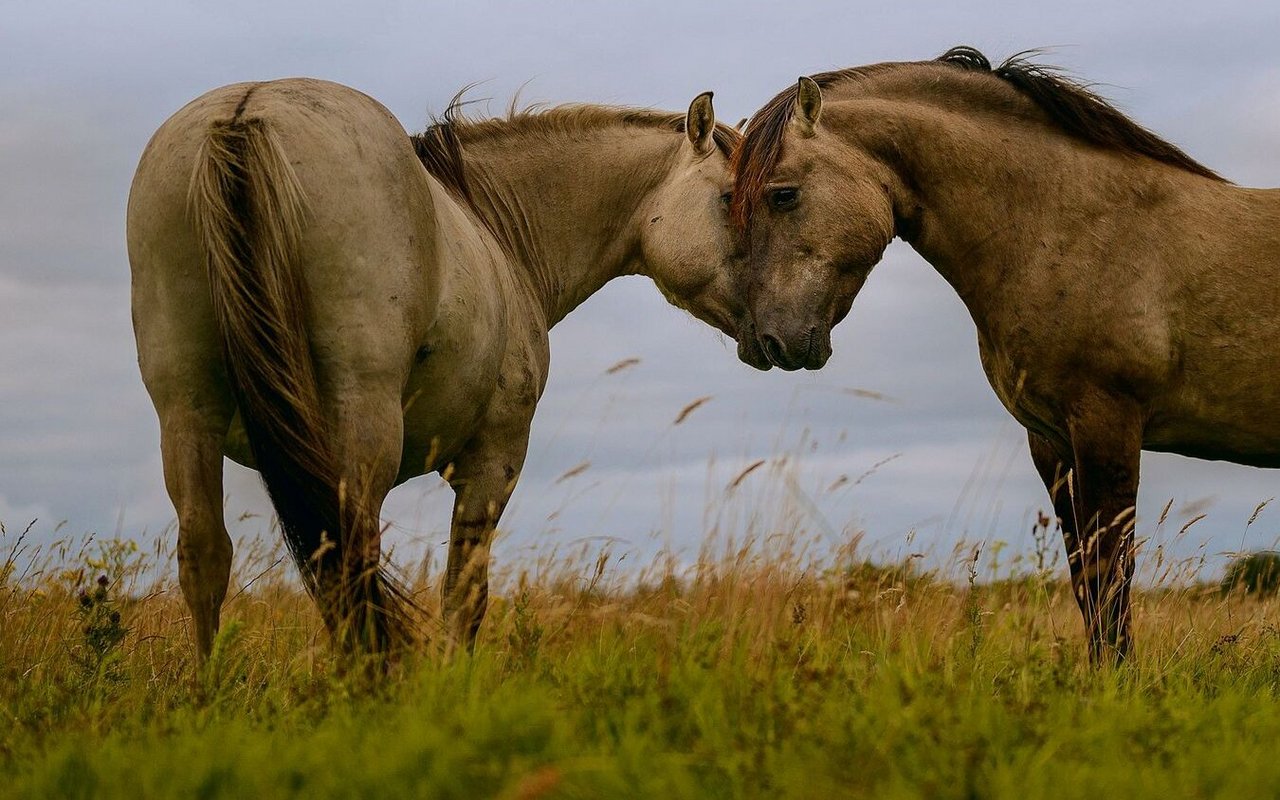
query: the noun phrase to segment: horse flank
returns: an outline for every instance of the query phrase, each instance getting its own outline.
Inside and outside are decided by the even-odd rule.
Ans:
[[[284,537],[307,586],[339,637],[360,637],[376,651],[407,639],[406,595],[377,564],[363,564],[358,550],[344,546],[357,535],[354,526],[378,523],[359,512],[357,498],[344,498],[340,471],[325,424],[305,320],[305,295],[296,258],[305,216],[305,196],[278,137],[265,119],[242,119],[239,108],[232,119],[212,123],[196,159],[188,194],[189,209],[204,251],[229,381],[243,418],[253,456],[279,516]]]
[[[932,61],[892,62],[819,73],[810,77],[823,89],[895,70],[941,67],[991,76],[991,87],[1011,87],[1045,113],[1048,121],[1066,134],[1099,147],[1149,158],[1219,182],[1225,179],[1172,144],[1139,125],[1086,86],[1056,68],[1030,60],[1040,51],[1025,51],[1012,56],[996,67],[976,48],[957,45]],[[751,214],[762,198],[764,187],[782,155],[782,143],[796,100],[797,88],[794,84],[776,95],[750,119],[740,146],[734,152],[732,167],[736,179],[731,209],[732,220],[741,233],[749,230]]]

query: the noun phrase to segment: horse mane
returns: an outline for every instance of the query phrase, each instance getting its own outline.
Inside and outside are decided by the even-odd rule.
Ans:
[[[686,120],[684,114],[632,107],[573,103],[548,107],[536,105],[517,110],[514,99],[506,116],[479,119],[467,117],[462,110],[466,103],[463,99],[465,88],[453,97],[443,113],[432,118],[432,123],[424,132],[410,136],[415,152],[428,171],[458,199],[481,217],[470,185],[463,155],[466,143],[519,136],[548,141],[561,137],[613,127],[635,128],[684,133]],[[727,157],[731,156],[742,137],[737,130],[717,122],[713,132],[714,145]]]
[[[959,46],[951,49],[935,60],[968,70],[989,73],[1009,84],[1028,97],[1048,115],[1051,121],[1070,134],[1101,147],[1144,156],[1217,181],[1225,181],[1217,173],[1192,158],[1179,148],[1129,118],[1084,84],[1055,67],[1036,63],[1031,60],[1040,51],[1030,50],[1015,54],[994,69],[983,53],[971,47]]]
[[[1088,87],[1055,67],[1034,62],[1038,50],[1023,51],[1012,56],[995,68],[984,54],[971,46],[956,46],[929,62],[893,62],[819,73],[810,77],[822,88],[905,67],[942,64],[963,71],[989,75],[1029,98],[1062,132],[1086,142],[1115,151],[1144,156],[1219,182],[1225,179],[1167,141],[1133,121]],[[735,180],[732,217],[739,230],[746,230],[753,210],[763,194],[763,187],[782,156],[782,141],[793,112],[798,89],[794,84],[775,96],[752,117],[732,161]]]

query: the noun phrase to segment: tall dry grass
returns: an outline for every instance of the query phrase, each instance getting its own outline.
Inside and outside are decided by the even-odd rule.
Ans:
[[[832,549],[828,531],[806,532],[804,511],[770,497],[754,497],[752,510],[709,509],[705,545],[692,560],[665,552],[638,569],[620,549],[595,540],[497,568],[493,602],[473,658],[450,654],[429,622],[422,647],[380,678],[335,660],[317,612],[297,584],[282,549],[254,539],[240,544],[215,653],[206,669],[197,669],[185,606],[174,580],[171,530],[143,549],[129,540],[66,539],[38,548],[20,531],[4,531],[0,583],[0,782],[13,796],[308,796],[569,797],[1080,796],[1122,789],[1135,796],[1280,789],[1280,767],[1263,757],[1280,733],[1280,604],[1195,582],[1199,561],[1173,562],[1149,549],[1147,578],[1135,595],[1137,656],[1121,670],[1096,670],[1087,665],[1079,612],[1061,574],[1057,534],[1043,517],[1034,528],[1032,551],[1013,555],[996,544],[964,546],[932,568],[909,546],[888,558],[865,552],[857,534]],[[437,619],[439,574],[428,559],[405,572],[419,605]]]

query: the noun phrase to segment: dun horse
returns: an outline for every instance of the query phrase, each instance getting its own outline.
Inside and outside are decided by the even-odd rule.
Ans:
[[[778,94],[752,118],[735,159],[734,219],[749,243],[749,264],[744,275],[755,332],[768,363],[749,358],[757,367],[820,368],[830,355],[830,329],[844,317],[868,274],[895,235],[910,243],[955,289],[975,321],[983,368],[1003,404],[1028,431],[1031,453],[1061,521],[1074,587],[1095,659],[1123,658],[1131,650],[1129,589],[1134,565],[1133,514],[1142,448],[1261,466],[1280,466],[1280,380],[1280,192],[1233,186],[1071,80],[1018,56],[995,68],[973,48],[959,47],[930,62],[880,64],[815,75]]]
[[[686,115],[581,105],[482,121],[463,120],[453,105],[440,123],[412,139],[383,106],[353,89],[322,81],[294,79],[223,87],[196,99],[164,123],[147,146],[133,182],[127,214],[133,311],[141,372],[159,418],[165,480],[179,520],[179,576],[202,658],[210,652],[229,578],[232,548],[223,520],[223,455],[261,472],[296,563],[334,638],[343,648],[385,651],[409,637],[408,599],[381,567],[378,520],[383,499],[393,485],[438,470],[456,492],[444,587],[445,620],[468,647],[485,613],[490,539],[523,465],[531,419],[548,374],[548,329],[613,277],[638,273],[651,277],[669,300],[732,336],[743,312],[726,264],[733,238],[727,219],[728,155],[737,133],[715,123],[710,92],[695,98]]]

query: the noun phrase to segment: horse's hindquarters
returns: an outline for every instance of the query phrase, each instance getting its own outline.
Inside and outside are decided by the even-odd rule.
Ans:
[[[188,191],[196,159],[213,124],[238,119],[262,119],[278,138],[305,195],[305,216],[299,250],[299,267],[305,292],[306,322],[322,390],[338,394],[354,386],[381,383],[398,393],[424,332],[433,324],[440,280],[436,262],[432,200],[426,177],[401,126],[380,105],[356,91],[324,82],[301,79],[224,87],[197,99],[170,118],[157,132],[142,158],[131,193],[128,222],[135,326],[144,381],[159,403],[171,392],[188,403],[196,385],[203,392],[226,387],[204,256],[190,217]]]
[[[175,114],[154,135],[143,154],[130,191],[127,215],[127,235],[131,274],[132,312],[139,364],[143,380],[162,419],[167,408],[201,410],[211,426],[229,425],[232,407],[202,249],[188,212],[188,188],[199,150],[212,120],[231,116],[240,98],[251,84],[228,86],[200,97]]]
[[[394,584],[377,568],[378,511],[400,468],[402,436],[401,396],[419,341],[433,323],[440,282],[430,188],[406,134],[383,107],[352,89],[316,81],[290,80],[218,89],[188,105],[162,126],[144,153],[130,194],[129,225],[134,317],[142,374],[160,419],[167,486],[178,512],[182,585],[195,619],[200,652],[207,653],[225,586],[225,569],[196,569],[210,560],[230,564],[221,510],[220,444],[226,443],[240,461],[251,449],[279,515],[285,537],[334,634],[345,645],[384,649],[402,637]],[[237,404],[245,424],[226,438]]]

